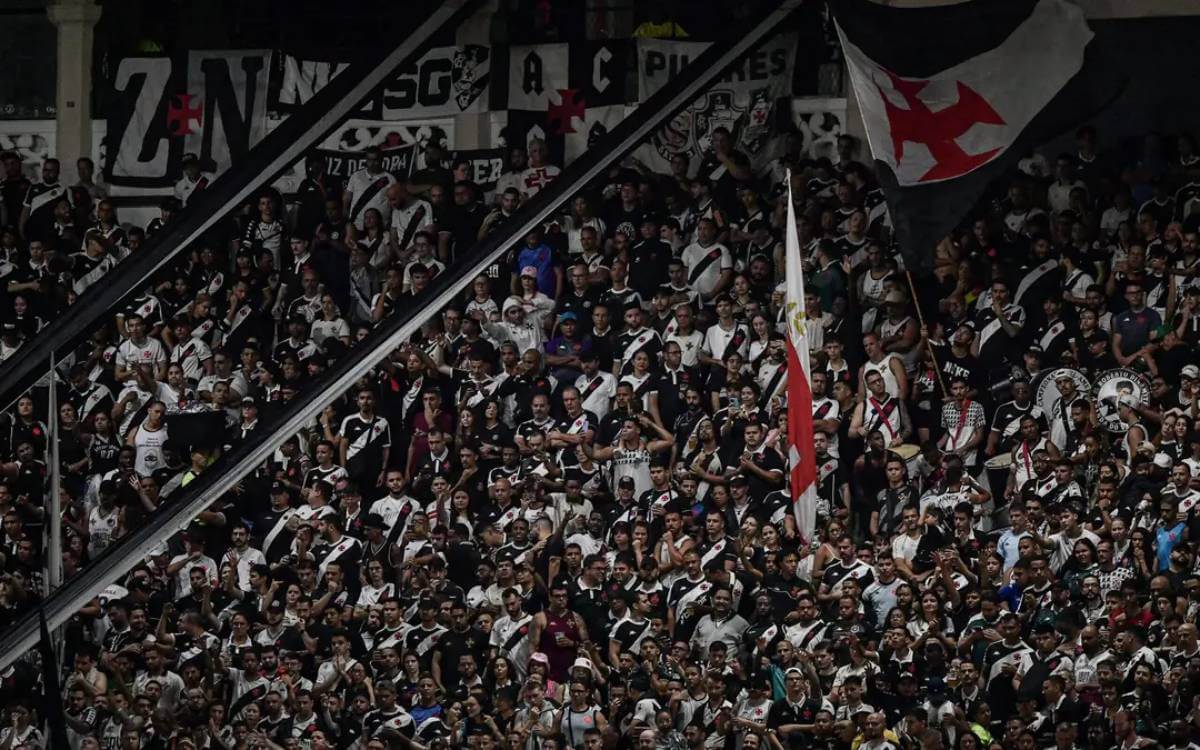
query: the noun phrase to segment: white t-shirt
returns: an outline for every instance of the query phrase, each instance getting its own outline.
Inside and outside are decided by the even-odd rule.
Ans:
[[[182,598],[191,594],[190,571],[194,568],[199,567],[205,570],[212,585],[216,585],[218,581],[218,566],[212,558],[202,554],[196,559],[185,564],[176,574],[176,598]],[[188,554],[182,554],[174,557],[171,561],[171,565],[188,560]]]
[[[167,363],[168,356],[164,346],[156,339],[148,337],[139,345],[131,340],[127,339],[118,346],[115,361],[116,365],[125,369],[131,369],[132,365],[147,364],[155,366]]]
[[[311,338],[319,348],[327,338],[337,338],[350,336],[350,329],[345,319],[339,317],[331,321],[320,319],[313,322],[311,328]]]

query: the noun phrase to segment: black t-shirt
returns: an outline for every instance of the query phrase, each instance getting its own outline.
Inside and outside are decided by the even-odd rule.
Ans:
[[[666,282],[668,265],[673,255],[670,245],[657,238],[639,240],[629,251],[630,285],[639,292],[643,300],[651,299],[659,285]]]

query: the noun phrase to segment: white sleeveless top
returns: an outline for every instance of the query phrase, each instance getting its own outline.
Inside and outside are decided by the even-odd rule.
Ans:
[[[911,320],[911,316],[907,316],[899,321],[894,323],[890,321],[885,317],[880,324],[880,332],[882,337],[887,338],[891,337],[902,331],[909,320]],[[915,372],[917,362],[919,358],[919,347],[914,345],[909,351],[900,356],[907,372],[911,374]]]
[[[862,277],[862,293],[865,299],[876,306],[881,305],[885,294],[884,287],[885,282],[893,275],[889,272],[879,279],[874,279],[868,270]]]
[[[144,423],[138,427],[134,437],[134,446],[136,450],[135,469],[139,475],[144,477],[148,476],[165,465],[163,453],[163,447],[168,438],[168,431],[165,424],[156,431],[147,430]]]
[[[644,444],[633,450],[627,450],[618,443],[614,448],[611,462],[612,480],[612,486],[615,490],[620,479],[626,476],[632,477],[635,485],[634,497],[638,498],[644,492],[650,489],[652,485],[649,474],[650,454]]]
[[[891,359],[900,359],[895,353],[887,353],[879,363],[873,363],[869,361],[865,362],[863,375],[865,384],[866,375],[871,372],[877,372],[883,377],[887,393],[892,397],[897,398],[900,394],[899,384],[890,368]]]

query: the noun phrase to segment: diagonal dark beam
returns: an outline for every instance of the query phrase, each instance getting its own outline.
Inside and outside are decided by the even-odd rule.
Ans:
[[[278,443],[310,422],[328,402],[349,388],[388,353],[412,337],[430,315],[452,301],[479,274],[572,195],[582,189],[693,100],[764,39],[775,32],[803,0],[782,0],[763,18],[746,24],[726,40],[714,43],[662,89],[566,169],[558,179],[531,199],[505,228],[439,274],[418,304],[384,320],[352,353],[335,364],[265,425],[263,437],[222,457],[213,467],[189,484],[183,495],[151,516],[146,523],[113,545],[42,603],[51,628],[66,621],[114,579],[142,560],[146,550],[185,526],[216,497],[223,494],[262,464]],[[5,668],[38,642],[39,632],[38,612],[34,611],[23,616],[0,637],[0,668]]]
[[[441,30],[463,23],[482,0],[441,0],[428,18],[416,28],[393,50],[368,62],[355,62],[335,77],[302,108],[279,125],[245,157],[218,178],[208,190],[198,192],[179,219],[149,241],[143,251],[125,260],[99,284],[92,285],[69,311],[52,322],[14,356],[0,364],[0,405],[11,404],[45,374],[51,354],[57,353],[59,360],[87,337],[96,320],[136,294],[156,272],[163,268],[181,251],[195,244],[212,226],[234,212],[251,193],[301,159],[306,152],[351,115],[396,69],[419,60]]]

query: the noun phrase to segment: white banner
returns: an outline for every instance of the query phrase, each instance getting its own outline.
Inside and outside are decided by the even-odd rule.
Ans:
[[[184,151],[198,154],[203,167],[219,175],[266,136],[266,116],[271,52],[267,50],[233,50],[229,51],[193,51],[189,53],[186,108],[175,117],[182,122],[185,133]]]
[[[462,113],[486,111],[488,104],[487,90],[490,78],[490,48],[480,45],[466,45],[462,47],[438,47],[429,50],[415,65],[402,69],[388,79],[383,88],[364,105],[360,116],[386,120],[403,120],[445,117]],[[283,53],[277,53],[274,89],[271,107],[282,113],[290,112],[307,102],[348,65],[343,62],[305,60]]]
[[[679,153],[689,154],[693,167],[711,150],[711,134],[718,127],[724,126],[730,131],[736,148],[746,153],[757,169],[769,158],[767,147],[771,138],[777,100],[790,95],[797,40],[795,34],[779,34],[765,42],[745,58],[738,67],[712,86],[689,107],[652,135],[650,142],[638,148],[634,155],[655,171],[668,171],[671,157]],[[639,39],[638,44],[638,60],[639,100],[643,102],[663,87],[692,60],[696,59],[707,47],[707,43],[648,39]]]
[[[510,49],[509,66],[508,106],[509,110],[545,110],[560,99],[559,91],[569,88],[569,48],[566,43],[529,46],[515,46]]]

